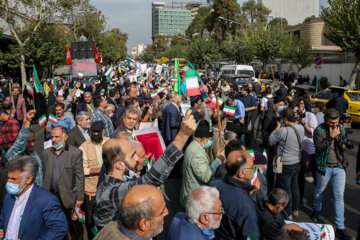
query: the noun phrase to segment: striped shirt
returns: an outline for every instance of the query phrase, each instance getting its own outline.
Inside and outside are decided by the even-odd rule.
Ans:
[[[105,175],[105,179],[98,187],[96,195],[96,201],[94,211],[94,219],[96,226],[103,227],[112,220],[119,220],[119,207],[125,195],[130,188],[136,185],[147,184],[149,185],[160,186],[168,176],[174,167],[176,163],[183,155],[182,151],[178,150],[174,144],[170,144],[165,150],[162,156],[158,159],[150,170],[144,175],[139,178],[124,182],[122,180]]]
[[[91,124],[92,124],[97,121],[101,121],[104,122],[105,126],[105,132],[104,136],[106,137],[110,137],[113,132],[114,132],[114,128],[111,120],[105,113],[105,112],[97,108],[98,109],[95,109],[91,116]]]

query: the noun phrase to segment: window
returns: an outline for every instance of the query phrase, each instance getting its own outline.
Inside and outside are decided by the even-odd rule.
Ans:
[[[348,92],[346,93],[348,97],[349,97],[351,101],[360,101],[360,92]]]
[[[325,90],[321,92],[316,95],[315,94],[315,98],[326,99],[331,99],[333,94],[332,95],[331,91],[327,90]]]

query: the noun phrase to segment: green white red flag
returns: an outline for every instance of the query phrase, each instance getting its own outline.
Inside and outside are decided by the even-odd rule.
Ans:
[[[80,209],[79,207],[75,207],[75,211],[78,217],[78,221],[82,223],[85,223],[85,212]]]
[[[234,116],[235,114],[235,112],[236,108],[228,106],[225,105],[223,111],[228,115]]]
[[[223,102],[223,99],[222,98],[218,98],[219,106],[222,106]],[[215,105],[216,103],[216,98],[214,95],[212,98],[212,101]]]
[[[56,124],[57,122],[57,117],[52,114],[50,114],[48,120],[48,121],[53,123]]]
[[[258,171],[257,166],[254,171],[254,176],[252,180],[251,181],[251,185],[254,186],[258,181]]]
[[[35,64],[33,66],[33,71],[32,80],[35,87],[36,92],[38,93],[43,91],[43,89],[41,85],[36,71]]]
[[[323,224],[320,230],[321,239],[324,239],[326,236],[326,232],[325,225]]]
[[[28,82],[25,83],[27,91],[32,97],[34,97],[34,92],[32,84]]]
[[[151,98],[153,99],[157,97],[158,96],[158,92],[154,91],[156,92],[151,92]]]
[[[254,150],[251,149],[246,151],[249,153],[253,160],[255,160],[255,157]]]
[[[84,72],[82,71],[78,71],[78,78],[80,78],[80,79],[84,77]]]
[[[185,71],[186,92],[187,97],[196,96],[201,94],[200,89],[199,82],[199,78],[197,73],[196,70],[191,70],[189,71]]]
[[[41,116],[38,120],[40,127],[42,126],[47,122],[46,115],[45,114]]]
[[[158,94],[166,90],[164,89],[166,88],[161,87],[157,89],[157,92]]]
[[[55,78],[53,75],[51,82],[50,87],[52,91],[55,91],[56,89],[56,83]]]
[[[202,95],[204,96],[202,97],[204,102],[207,104],[211,103],[211,99],[209,97],[207,93],[206,95]]]

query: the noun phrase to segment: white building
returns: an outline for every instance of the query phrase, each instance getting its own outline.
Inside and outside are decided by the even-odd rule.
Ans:
[[[308,17],[314,16],[319,18],[320,5],[319,0],[259,0],[257,1],[263,3],[263,5],[271,10],[271,12],[269,16],[269,20],[276,18],[283,18],[287,19],[289,25],[295,25],[301,23]]]
[[[143,53],[146,48],[146,47],[144,43],[141,43],[131,49],[131,54],[133,58],[135,58],[139,56]]]

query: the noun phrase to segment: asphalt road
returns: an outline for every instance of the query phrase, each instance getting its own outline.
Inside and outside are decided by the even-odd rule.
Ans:
[[[356,185],[355,177],[357,152],[360,144],[360,130],[358,125],[353,129],[353,133],[348,136],[349,140],[354,144],[355,148],[348,152],[349,162],[349,166],[347,169],[347,178],[345,192],[345,226],[350,235],[356,238],[358,227],[360,223],[360,185]],[[181,179],[177,178],[172,178],[167,180],[162,188],[166,196],[165,197],[169,211],[169,215],[165,219],[164,232],[157,239],[165,239],[165,233],[173,216],[179,211],[183,211],[184,210],[180,204],[179,201],[181,185]],[[324,192],[323,203],[321,214],[321,219],[324,223],[333,225],[335,228],[334,219],[334,214],[333,199],[331,189],[331,185],[329,184]],[[311,222],[311,216],[313,209],[312,204],[314,185],[311,183],[306,182],[305,189],[304,206],[300,211],[300,217],[293,220],[299,222]],[[39,125],[31,126],[36,133],[36,142],[35,149],[41,158],[44,139],[44,126],[40,128]]]

